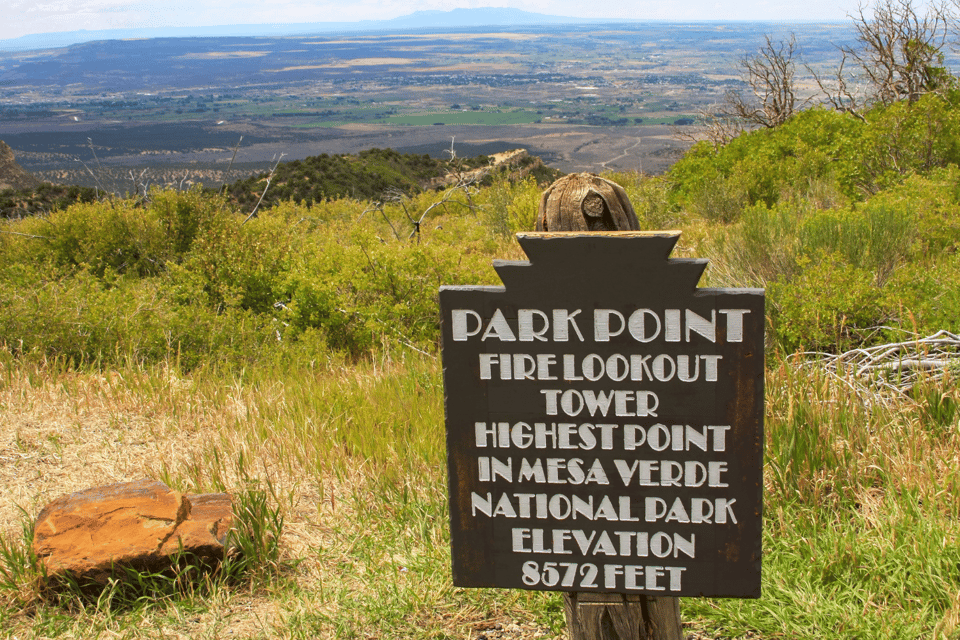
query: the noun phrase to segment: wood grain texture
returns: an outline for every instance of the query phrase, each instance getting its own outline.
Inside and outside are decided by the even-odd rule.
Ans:
[[[678,598],[580,592],[565,594],[565,611],[568,627],[568,635],[573,640],[629,640],[638,639],[645,640],[678,639],[683,637]]]
[[[622,187],[597,175],[588,173],[579,173],[569,175],[555,182],[542,194],[536,224],[536,231],[620,231],[639,230],[639,222],[627,195]]]

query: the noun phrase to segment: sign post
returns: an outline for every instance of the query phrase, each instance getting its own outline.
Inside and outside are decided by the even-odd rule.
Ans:
[[[518,234],[530,262],[493,262],[505,287],[442,287],[440,293],[446,414],[453,579],[455,586],[565,591],[571,638],[680,638],[679,596],[760,597],[764,298],[762,289],[697,289],[706,261],[669,258],[680,232],[594,232],[578,231]],[[585,221],[615,217],[609,194],[587,212],[595,191],[580,189]]]

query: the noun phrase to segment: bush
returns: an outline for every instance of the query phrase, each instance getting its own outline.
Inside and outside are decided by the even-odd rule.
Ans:
[[[0,288],[0,344],[15,355],[59,359],[73,366],[105,364],[115,362],[178,362],[186,371],[205,363],[223,363],[229,366],[243,366],[263,357],[277,340],[272,320],[239,309],[220,311],[199,303],[178,303],[159,279],[135,280],[127,278],[107,283],[85,269],[42,286],[26,289]]]
[[[481,282],[484,271],[489,272],[490,256],[479,252],[464,254],[453,241],[457,232],[435,233],[421,242],[382,242],[372,230],[364,228],[347,229],[345,225],[331,225],[325,233],[312,236],[310,244],[294,257],[285,278],[283,303],[279,316],[285,327],[285,337],[295,340],[308,336],[322,335],[330,348],[356,356],[375,348],[383,340],[398,341],[424,348],[434,348],[439,339],[439,317],[438,298],[439,286],[446,284],[475,284]]]
[[[679,210],[669,201],[667,184],[662,178],[656,177],[652,178],[636,172],[621,172],[604,175],[605,177],[623,187],[635,211],[642,230],[660,230],[677,228],[679,220]],[[537,202],[540,194],[536,194]]]
[[[160,274],[168,262],[179,262],[190,249],[196,237],[214,225],[216,219],[223,218],[221,203],[217,198],[206,197],[198,190],[183,192],[155,190],[145,207],[136,199],[113,199],[94,203],[74,205],[64,210],[53,212],[38,231],[43,243],[32,246],[39,258],[49,260],[59,267],[68,269],[81,267],[102,278],[108,273],[144,277]]]
[[[889,317],[881,302],[882,296],[871,272],[846,263],[835,254],[821,255],[818,262],[811,265],[806,257],[800,261],[800,274],[788,282],[772,282],[768,289],[773,340],[781,350],[790,351],[799,349],[821,351],[845,350],[872,340]]]
[[[406,239],[410,227],[397,208],[388,211],[404,239],[396,240],[386,221],[378,215],[361,216],[365,203],[340,201],[307,207],[286,203],[249,220],[225,207],[220,199],[197,192],[157,191],[142,207],[131,199],[75,206],[46,220],[26,219],[9,223],[14,233],[0,234],[0,344],[16,357],[55,357],[73,365],[99,365],[122,361],[148,362],[175,361],[185,370],[207,365],[242,367],[263,360],[299,358],[315,360],[332,350],[360,359],[390,341],[432,351],[439,340],[438,290],[440,285],[497,281],[490,266],[492,254],[505,248],[469,210],[451,207],[412,240]],[[512,207],[512,199],[535,188],[528,185],[509,189],[503,206]],[[408,206],[426,207],[427,195],[409,201]]]
[[[358,200],[333,200],[304,205],[286,201],[247,220],[216,196],[199,192],[155,191],[147,198],[74,205],[49,217],[7,221],[0,237],[0,337],[8,352],[27,357],[58,357],[75,364],[177,360],[186,369],[208,365],[239,367],[266,360],[316,361],[336,351],[340,357],[363,358],[390,342],[432,351],[440,337],[436,294],[442,284],[499,284],[491,266],[492,257],[522,257],[511,236],[533,228],[542,189],[532,177],[516,182],[499,175],[490,187],[413,195],[376,209]],[[834,196],[825,182],[809,182],[817,200],[782,192],[771,202],[756,197],[760,183],[783,186],[793,174],[777,175],[768,166],[758,182],[745,172],[747,151],[760,144],[774,160],[777,146],[788,148],[776,132],[747,138],[718,152],[698,146],[676,173],[685,183],[625,173],[610,176],[625,187],[644,229],[685,226],[683,254],[712,258],[711,278],[724,286],[767,286],[771,343],[779,348],[842,349],[885,338],[880,325],[898,323],[921,332],[955,328],[960,317],[960,286],[955,251],[960,242],[960,170],[952,165],[910,175],[877,194],[854,202]],[[817,110],[789,121],[802,134],[794,148],[796,166],[814,166],[828,149],[801,149],[817,140],[849,137],[848,121]],[[704,197],[734,150],[743,155],[723,178],[731,191],[711,198],[730,199],[710,220],[684,212],[674,199],[700,184]],[[415,235],[408,215],[416,219],[444,197],[445,206],[434,207]],[[849,175],[849,163],[839,162],[831,175]]]
[[[898,185],[911,176],[960,162],[960,96],[953,95],[948,98],[931,94],[911,103],[899,102],[887,107],[878,106],[867,112],[862,121],[845,114],[818,108],[801,112],[779,127],[748,132],[719,148],[702,141],[694,146],[669,172],[673,201],[710,221],[735,222],[745,208],[761,204],[769,206],[788,200],[826,197],[826,206],[844,205],[842,200],[859,201]]]
[[[720,253],[721,268],[734,275],[732,284],[767,287],[773,341],[786,351],[801,348],[820,350],[844,349],[884,337],[887,332],[877,327],[926,305],[921,298],[903,293],[911,290],[896,270],[923,257],[916,241],[917,212],[881,201],[871,201],[859,206],[829,210],[818,210],[807,201],[788,201],[769,206],[757,205],[747,208],[738,224],[728,227],[715,244]]]
[[[825,181],[840,185],[840,191],[849,196],[851,191],[847,174],[856,167],[856,138],[863,125],[849,116],[821,109],[812,109],[798,114],[776,129],[763,129],[743,134],[724,146],[718,148],[706,142],[696,144],[668,173],[674,202],[709,220],[728,222],[736,220],[745,207],[760,204],[770,206],[784,199],[805,197],[810,191],[821,190]]]

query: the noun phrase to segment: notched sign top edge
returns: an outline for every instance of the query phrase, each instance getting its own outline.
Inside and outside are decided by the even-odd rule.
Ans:
[[[545,284],[556,283],[564,289],[594,289],[597,275],[602,274],[619,282],[626,288],[646,287],[651,283],[669,283],[672,291],[692,294],[698,291],[697,285],[710,261],[697,258],[670,258],[680,236],[680,231],[662,231],[562,232],[518,233],[515,237],[530,261],[506,260],[493,260],[493,266],[508,291],[520,291],[541,290]],[[477,287],[474,291],[491,291]]]
[[[440,285],[440,292],[451,291],[483,292],[492,293],[503,293],[507,290],[504,286],[488,285]]]
[[[699,296],[730,295],[742,295],[765,296],[765,289],[759,288],[718,288],[711,287],[707,288],[697,288],[694,295]]]

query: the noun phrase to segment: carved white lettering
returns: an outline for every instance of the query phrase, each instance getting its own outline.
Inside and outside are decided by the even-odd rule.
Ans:
[[[605,531],[559,528],[550,529],[538,528],[517,527],[511,529],[512,551],[519,553],[535,553],[572,554],[578,551],[583,555],[602,555],[628,558],[635,557],[679,558],[683,556],[690,559],[696,559],[696,537],[693,533],[688,537],[678,533],[669,533],[661,531]],[[548,540],[552,543],[550,547],[545,546]]]
[[[729,425],[718,426],[714,425],[699,427],[694,427],[690,425],[672,425],[668,428],[665,424],[658,423],[648,426],[629,424],[623,424],[624,442],[624,449],[629,452],[644,447],[660,453],[668,448],[674,451],[690,451],[695,448],[704,451],[725,452],[726,432],[730,429]]]
[[[595,343],[607,343],[618,337],[627,335],[636,342],[646,344],[659,339],[667,343],[694,342],[702,339],[715,344],[718,340],[718,329],[722,327],[726,342],[742,342],[744,334],[744,316],[751,311],[747,309],[709,309],[709,318],[692,309],[665,309],[659,311],[647,308],[633,310],[628,317],[616,309],[595,309],[593,313],[593,331],[591,337]],[[498,340],[504,342],[569,342],[572,334],[580,342],[586,341],[577,320],[583,310],[553,309],[548,312],[536,309],[517,309],[515,318],[509,318],[498,307],[487,321],[475,310],[451,309],[451,330],[454,342],[463,342],[479,335],[481,340]],[[718,313],[723,318],[723,322],[718,321]]]
[[[535,354],[520,353],[514,354],[480,353],[479,358],[480,380],[526,380],[549,381],[561,379],[568,382],[586,380],[594,382],[606,379],[615,382],[627,380],[653,382],[669,382],[676,379],[687,384],[701,381],[716,382],[718,378],[718,364],[722,357],[718,355],[703,355],[632,354],[628,355],[616,353],[605,358],[597,354],[589,354],[579,360],[572,354],[539,353]],[[562,361],[562,377],[555,374],[561,372],[553,368]]]
[[[516,337],[509,325],[501,310],[497,309],[488,324],[481,338],[483,341],[494,338],[503,342],[511,342],[516,341]]]
[[[535,340],[545,342],[549,340],[544,336],[549,330],[550,321],[547,315],[542,311],[530,309],[520,309],[518,312],[518,329],[519,341],[524,342],[531,342]],[[540,318],[541,326],[539,330],[535,328],[534,318]]]

